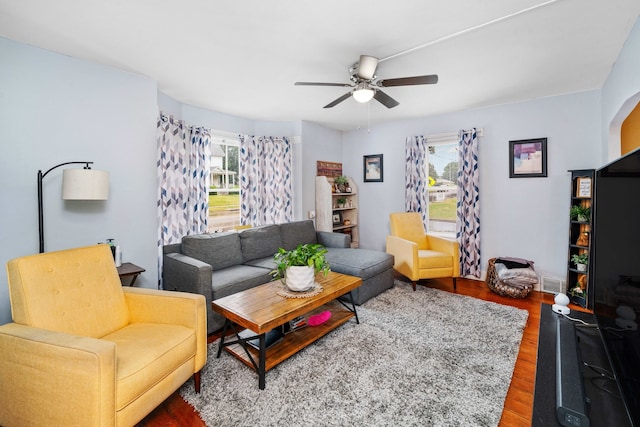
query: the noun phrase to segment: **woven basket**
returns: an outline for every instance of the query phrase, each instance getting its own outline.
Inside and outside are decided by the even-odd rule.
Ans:
[[[515,298],[526,298],[533,288],[533,284],[523,288],[515,287],[505,283],[498,278],[495,267],[496,258],[491,258],[488,263],[489,263],[486,280],[487,286],[494,292],[499,295]]]

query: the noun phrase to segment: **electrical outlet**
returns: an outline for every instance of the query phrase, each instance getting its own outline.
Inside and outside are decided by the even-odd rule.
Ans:
[[[312,210],[308,211],[308,218],[311,219],[315,219],[316,215],[316,214],[315,210]]]

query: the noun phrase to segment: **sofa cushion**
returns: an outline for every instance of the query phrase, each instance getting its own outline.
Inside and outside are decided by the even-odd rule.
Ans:
[[[330,265],[332,271],[340,273],[359,277],[365,280],[393,267],[394,257],[384,252],[362,249],[338,248],[328,248],[326,258]]]
[[[269,257],[255,259],[247,262],[244,264],[246,265],[263,268],[269,271],[269,272],[275,269],[276,268],[276,264],[274,259],[273,256],[267,256]]]
[[[242,264],[243,258],[239,236],[237,232],[228,232],[224,233],[203,234],[184,236],[182,239],[182,253],[186,255],[211,265],[213,270],[219,270],[233,265]]]
[[[268,225],[260,227],[244,230],[239,234],[244,262],[267,257],[274,255],[282,245],[280,229],[279,225]]]
[[[237,265],[213,272],[212,277],[212,296],[213,300],[221,298],[235,293],[240,292],[271,281],[271,278],[267,269],[245,265]]]
[[[316,244],[317,242],[316,231],[312,220],[306,220],[302,221],[298,221],[280,224],[280,228],[282,239],[282,247],[286,250],[291,250],[296,248],[300,244]]]
[[[419,269],[446,268],[453,268],[453,257],[449,254],[441,252],[430,250],[418,250],[419,264]]]

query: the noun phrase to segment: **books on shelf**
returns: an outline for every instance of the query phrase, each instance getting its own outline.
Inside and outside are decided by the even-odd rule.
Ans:
[[[293,319],[287,323],[270,331],[265,334],[265,340],[266,348],[268,348],[282,340],[284,338],[285,334],[304,327],[307,326],[307,321],[306,316],[300,316]],[[238,337],[244,340],[247,344],[256,349],[259,350],[259,336],[254,332],[249,329],[245,329],[238,334]]]

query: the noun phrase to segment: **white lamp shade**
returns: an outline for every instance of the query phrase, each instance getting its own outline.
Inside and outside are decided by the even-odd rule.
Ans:
[[[358,89],[353,92],[353,96],[356,101],[361,103],[365,103],[369,101],[373,98],[374,94],[374,89],[365,88],[363,89]]]
[[[90,169],[63,169],[62,188],[62,200],[107,200],[109,192],[109,172]]]

